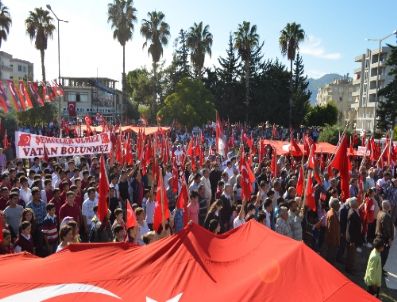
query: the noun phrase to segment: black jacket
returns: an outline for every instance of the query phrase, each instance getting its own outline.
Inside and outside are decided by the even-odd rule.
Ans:
[[[350,209],[348,213],[347,223],[346,236],[346,241],[350,243],[354,243],[356,246],[361,244],[362,242],[362,226],[360,217],[358,213],[352,209]]]

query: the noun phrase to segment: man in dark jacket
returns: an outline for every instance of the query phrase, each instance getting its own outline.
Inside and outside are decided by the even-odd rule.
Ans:
[[[348,213],[350,209],[350,204],[346,201],[341,207],[339,211],[340,232],[340,243],[336,257],[337,261],[343,263],[343,258],[345,253],[346,247],[346,233],[347,223]]]
[[[232,197],[233,191],[232,187],[228,182],[225,186],[225,190],[220,199],[222,202],[222,210],[221,208],[220,213],[221,231],[222,233],[227,231],[232,228],[231,227],[230,222],[232,213],[233,195]]]
[[[384,250],[381,252],[382,270],[386,262],[391,244],[394,237],[394,228],[391,216],[389,213],[391,208],[390,202],[387,200],[382,201],[382,210],[378,212],[376,223],[376,232],[375,230],[376,238],[382,239],[384,243]]]
[[[362,227],[361,220],[360,216],[358,212],[358,202],[356,197],[352,197],[347,200],[350,205],[350,209],[348,213],[347,222],[346,232],[347,252],[347,257],[345,265],[345,268],[348,273],[352,273],[354,269],[355,260],[356,256],[356,248],[362,244]]]

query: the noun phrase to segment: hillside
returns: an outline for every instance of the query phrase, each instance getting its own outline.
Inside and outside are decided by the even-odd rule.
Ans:
[[[310,100],[310,102],[313,106],[316,102],[316,98],[318,90],[318,89],[327,84],[328,84],[336,79],[340,79],[344,77],[338,74],[333,73],[329,74],[326,74],[318,79],[308,78],[309,84],[308,88],[312,93]]]

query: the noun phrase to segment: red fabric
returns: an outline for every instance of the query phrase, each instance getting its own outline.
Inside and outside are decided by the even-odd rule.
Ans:
[[[291,135],[289,148],[289,152],[290,152],[292,156],[297,157],[299,157],[303,155],[302,151],[299,146],[296,142],[296,141]]]
[[[299,173],[296,188],[296,195],[301,197],[303,196],[304,188],[304,170],[302,165],[301,164],[299,171]]]
[[[103,155],[100,158],[100,167],[99,182],[99,186],[98,207],[97,214],[99,221],[103,221],[105,218],[108,212],[108,201],[109,185],[107,176],[106,172],[105,161]]]
[[[156,199],[154,215],[153,228],[157,231],[160,225],[164,223],[168,218],[169,220],[170,215],[168,207],[168,201],[165,187],[163,183],[163,179],[162,175],[161,168],[159,168],[159,172],[158,175],[159,175],[157,183],[158,183],[156,195]]]
[[[347,155],[348,141],[347,137],[348,136],[344,135],[343,136],[337,150],[335,155],[330,164],[330,165],[338,170],[340,175],[341,186],[342,196],[342,200],[345,201],[348,197],[349,199],[349,179],[348,162],[349,160]]]
[[[43,259],[26,253],[7,255],[0,257],[1,272],[0,277],[0,299],[6,298],[10,301],[33,301],[32,295],[28,293],[25,299],[13,295],[33,289],[44,289],[48,285],[56,288],[47,288],[45,299],[42,292],[39,299],[53,302],[80,301],[160,301],[218,302],[223,301],[289,301],[332,302],[351,301],[370,302],[378,300],[360,288],[304,244],[278,234],[252,220],[242,226],[222,235],[214,235],[196,224],[190,224],[178,234],[155,242],[145,247],[139,247],[125,243],[71,244],[62,251]],[[69,290],[72,283],[95,286],[102,290],[103,294],[86,292],[76,293],[72,291],[63,295],[59,292],[61,285],[64,290]],[[295,272],[299,263],[299,279]]]
[[[313,144],[310,148],[310,151],[308,159],[308,167],[309,169],[313,169],[314,170],[316,165],[315,164],[314,150],[314,146]]]
[[[175,193],[179,192],[178,191],[179,173],[178,168],[176,163],[176,159],[174,156],[173,160],[172,171],[172,184],[171,182],[172,187],[172,191]]]
[[[183,177],[182,187],[180,192],[176,201],[176,206],[178,209],[182,209],[184,213],[183,216],[183,220],[185,226],[188,222],[188,217],[187,213],[188,211],[187,207],[189,199],[188,195],[188,191],[186,183]]]
[[[312,179],[312,172],[310,169],[308,172],[306,188],[305,193],[305,202],[306,206],[310,208],[312,211],[316,211],[316,204],[314,196],[314,191]]]
[[[127,230],[130,228],[137,226],[137,219],[134,211],[132,208],[130,203],[128,199],[126,201],[126,214],[127,212],[126,219],[126,228]]]
[[[277,151],[274,147],[271,160],[271,169],[272,175],[273,177],[277,177]]]

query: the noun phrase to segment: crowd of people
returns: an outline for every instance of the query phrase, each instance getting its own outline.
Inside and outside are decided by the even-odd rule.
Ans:
[[[163,182],[166,188],[170,218],[157,229],[153,226],[157,184],[152,171],[153,165],[149,165],[145,172],[138,160],[133,166],[114,161],[114,157],[107,157],[106,166],[110,188],[108,199],[109,212],[105,220],[101,220],[97,217],[99,188],[99,158],[95,156],[51,158],[47,161],[36,157],[32,161],[19,159],[3,160],[0,182],[0,215],[3,221],[2,240],[0,244],[0,254],[4,254],[24,251],[44,257],[61,250],[71,243],[88,242],[127,242],[138,245],[144,245],[180,231],[187,221],[192,221],[217,234],[224,233],[253,219],[274,231],[298,241],[303,241],[332,264],[343,263],[347,272],[353,273],[357,270],[356,256],[366,248],[373,248],[369,258],[365,279],[370,292],[377,295],[381,284],[381,276],[394,235],[394,226],[397,222],[397,178],[393,178],[394,170],[390,167],[378,168],[370,164],[360,165],[360,158],[352,158],[350,177],[350,196],[345,200],[341,199],[340,179],[335,168],[331,178],[325,168],[320,173],[320,181],[314,180],[314,196],[316,204],[316,212],[305,207],[304,196],[297,196],[296,190],[300,161],[306,167],[306,158],[293,158],[287,154],[277,157],[277,175],[272,174],[272,149],[267,147],[262,159],[255,155],[252,160],[252,167],[255,177],[250,198],[243,198],[241,182],[242,176],[239,165],[241,153],[239,144],[224,157],[206,151],[202,165],[194,164],[188,159],[183,163],[179,159],[186,153],[187,143],[176,133],[169,136],[173,142],[169,162],[161,162]],[[177,200],[184,182],[188,188],[188,203],[186,209],[178,208]],[[137,226],[126,228],[127,202],[131,205],[137,220]],[[178,190],[174,191],[175,175],[171,164],[172,154],[176,157],[178,172]],[[363,189],[359,188],[358,179],[363,180]],[[133,150],[137,149],[133,142]]]

